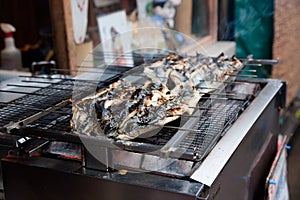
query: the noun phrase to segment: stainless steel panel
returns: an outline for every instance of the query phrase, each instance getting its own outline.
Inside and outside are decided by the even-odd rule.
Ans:
[[[267,84],[260,93],[258,97],[256,97],[250,105],[241,115],[232,126],[228,131],[208,155],[207,157],[191,177],[191,178],[204,184],[208,186],[211,186],[215,180],[217,178],[228,161],[238,147],[241,142],[245,137],[254,124],[258,119],[262,113],[282,87],[283,85],[282,81],[270,79]]]

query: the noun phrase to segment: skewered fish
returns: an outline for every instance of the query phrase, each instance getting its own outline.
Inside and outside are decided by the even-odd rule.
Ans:
[[[222,85],[222,81],[227,80],[234,71],[239,69],[243,66],[236,58],[228,59],[222,54],[215,60],[211,58],[185,57],[172,53],[167,57],[144,68],[144,73],[148,80],[143,85],[136,85],[124,80],[120,80],[114,83],[110,84],[108,88],[100,91],[96,94],[85,98],[73,104],[73,115],[71,123],[75,133],[96,136],[100,135],[123,140],[130,140],[156,129],[161,125],[164,125],[179,118],[180,115],[187,114],[192,115],[195,107],[204,93],[212,92],[214,88],[218,88]]]

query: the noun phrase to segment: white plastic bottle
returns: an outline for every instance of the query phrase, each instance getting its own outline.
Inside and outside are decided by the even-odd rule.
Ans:
[[[0,26],[2,30],[5,34],[5,40],[4,38],[5,47],[1,52],[1,69],[12,70],[22,69],[22,63],[21,54],[20,50],[15,47],[15,42],[12,33],[16,31],[16,30],[12,25],[4,23],[0,23]]]

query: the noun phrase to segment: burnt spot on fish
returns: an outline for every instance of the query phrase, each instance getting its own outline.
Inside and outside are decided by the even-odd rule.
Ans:
[[[128,112],[130,113],[142,106],[144,103],[144,98],[140,99],[139,100],[139,101],[133,104],[129,107],[128,108]]]
[[[135,104],[131,105],[128,109],[129,114],[130,113],[134,111],[136,109],[137,105],[138,104]]]
[[[224,52],[220,53],[220,55],[216,58],[219,59],[220,59],[225,56]]]
[[[95,104],[95,108],[96,114],[99,124],[100,127],[103,131],[105,135],[108,135],[112,133],[115,133],[118,126],[118,124],[114,121],[114,117],[112,115],[110,108],[105,109],[104,104],[105,106],[105,100],[101,100],[103,101],[97,101]]]
[[[105,135],[107,135],[109,137],[115,137],[116,135],[117,125],[116,123],[112,123],[112,121],[108,120],[106,120],[104,124],[103,130]]]
[[[102,119],[103,117],[103,116],[104,112],[103,114],[105,107],[104,109],[104,105],[105,101],[98,101],[95,103],[95,107],[96,115],[98,119]]]
[[[139,88],[135,90],[131,96],[130,99],[137,99],[139,96],[142,90],[142,89]]]
[[[180,107],[176,107],[174,108],[169,109],[166,111],[170,112],[179,111],[182,109]]]
[[[151,119],[149,110],[147,109],[146,109],[141,113],[139,113],[141,116],[137,118],[137,123],[140,125],[145,125],[149,123],[152,119]]]

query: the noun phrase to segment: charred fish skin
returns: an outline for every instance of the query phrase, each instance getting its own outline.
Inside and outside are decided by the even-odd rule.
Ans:
[[[92,100],[88,99],[90,100],[85,100],[77,104],[72,106],[73,115],[71,121],[71,126],[76,134],[81,134],[90,136],[94,136],[101,135],[102,131],[102,130],[99,125],[95,114],[94,115],[94,110]]]
[[[124,140],[126,134],[128,139],[132,139],[149,130],[153,130],[153,127],[149,126],[150,123],[156,123],[156,121],[164,117],[166,112],[166,102],[168,102],[171,97],[171,93],[167,90],[165,86],[161,84],[157,85],[150,83],[140,91],[138,97],[139,101],[138,106],[136,106],[134,110],[128,115],[128,117],[123,120],[119,127],[118,131],[119,135],[118,138],[123,138]]]
[[[103,136],[106,134],[111,134],[117,125],[113,118],[109,109],[107,103],[110,98],[111,94],[111,90],[115,89],[122,86],[123,82],[117,82],[110,85],[109,89],[100,90],[94,95],[89,96],[84,98],[78,102],[74,102],[72,108],[73,115],[71,121],[71,126],[74,131],[74,133],[91,136]],[[108,130],[108,126],[110,130]]]
[[[201,55],[194,57],[184,57],[172,52],[170,55],[145,67],[144,68],[144,73],[148,79],[143,85],[135,86],[128,82],[120,80],[111,84],[106,88],[93,95],[86,97],[73,105],[73,116],[71,121],[71,125],[75,133],[96,136],[106,136],[110,138],[124,140],[131,140],[153,130],[157,129],[157,125],[163,125],[177,119],[184,114],[192,115],[196,106],[203,94],[213,92],[216,88],[220,88],[223,83],[231,77],[227,75],[243,67],[242,63],[235,57],[227,58],[223,53],[215,59]]]

